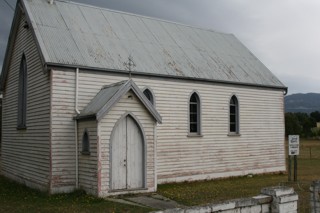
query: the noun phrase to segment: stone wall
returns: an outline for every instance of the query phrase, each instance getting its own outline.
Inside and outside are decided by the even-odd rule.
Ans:
[[[237,199],[215,204],[211,204],[200,206],[196,206],[182,209],[180,208],[164,210],[165,211],[157,211],[157,213],[210,213],[248,213],[297,213],[297,207],[298,195],[294,192],[293,188],[285,187],[272,187],[270,188],[265,188],[261,190],[261,194],[257,196],[251,198]]]
[[[313,182],[310,187],[310,204],[311,208],[310,212],[313,213],[319,213],[320,211],[320,180],[316,180],[318,181],[313,181]]]

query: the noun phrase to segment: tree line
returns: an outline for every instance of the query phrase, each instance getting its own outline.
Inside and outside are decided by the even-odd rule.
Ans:
[[[290,112],[285,113],[285,132],[286,136],[290,135],[294,135],[296,134],[301,136],[299,137],[307,138],[316,137],[320,137],[320,128],[316,128],[317,121],[318,122],[320,122],[320,112],[316,111],[309,114],[305,113],[298,112],[294,113]]]

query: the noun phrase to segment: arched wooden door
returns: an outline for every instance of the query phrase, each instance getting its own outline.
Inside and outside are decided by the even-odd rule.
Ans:
[[[136,189],[144,187],[144,177],[145,173],[144,164],[144,140],[141,129],[135,120],[129,115],[128,115],[120,121],[113,131],[111,142],[112,143],[111,164],[111,186],[113,190],[130,189]]]

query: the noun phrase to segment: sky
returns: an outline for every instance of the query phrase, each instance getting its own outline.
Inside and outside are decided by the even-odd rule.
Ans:
[[[314,0],[213,0],[97,0],[72,0],[77,2],[153,17],[199,27],[227,33],[232,33],[265,65],[288,87],[288,94],[299,93],[307,93],[311,92],[320,93],[320,75],[319,71],[320,53],[320,0]],[[2,67],[6,47],[13,16],[16,0],[0,0],[0,66]]]

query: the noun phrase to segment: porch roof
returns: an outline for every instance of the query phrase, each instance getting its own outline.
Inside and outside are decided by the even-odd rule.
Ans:
[[[74,118],[79,120],[84,119],[90,119],[94,118],[100,121],[106,113],[110,111],[110,110],[120,99],[124,95],[130,90],[132,90],[146,108],[158,123],[162,123],[162,119],[159,113],[134,82],[132,79],[130,79],[113,84],[104,86],[84,109],[80,113],[80,114]]]

